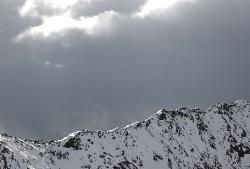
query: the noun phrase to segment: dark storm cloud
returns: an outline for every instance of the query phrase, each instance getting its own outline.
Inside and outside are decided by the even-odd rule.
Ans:
[[[14,42],[14,37],[29,27],[40,24],[39,20],[20,17],[17,8],[23,3],[9,5],[17,1],[1,1],[0,6],[0,31],[0,48],[1,52],[0,59],[0,126],[8,131],[23,137],[27,136],[45,138],[59,138],[69,132],[83,128],[96,129],[106,129],[125,125],[136,120],[144,119],[150,113],[162,107],[172,108],[184,105],[206,107],[219,101],[232,101],[239,98],[250,100],[249,88],[250,84],[250,2],[246,0],[235,1],[231,0],[210,1],[206,0],[198,0],[193,3],[180,4],[155,17],[137,18],[130,18],[128,15],[111,21],[115,28],[115,32],[99,36],[86,35],[79,30],[68,31],[67,35],[54,38],[33,39],[29,38],[17,43]],[[124,8],[120,4],[110,0],[107,4],[99,1],[100,5],[93,6],[85,14],[97,13],[112,7],[118,11],[128,14],[139,7],[139,3],[130,1]],[[55,65],[65,65],[59,68]]]

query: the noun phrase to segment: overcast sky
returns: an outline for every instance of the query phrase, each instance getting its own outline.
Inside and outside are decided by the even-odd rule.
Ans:
[[[75,130],[88,129],[110,129],[117,126],[121,127],[134,121],[141,120],[162,107],[169,109],[185,106],[198,106],[204,109],[218,102],[229,102],[239,99],[250,99],[250,0],[63,0],[0,0],[0,124],[1,132],[7,131],[22,138],[26,137],[47,139],[51,138],[58,139]]]

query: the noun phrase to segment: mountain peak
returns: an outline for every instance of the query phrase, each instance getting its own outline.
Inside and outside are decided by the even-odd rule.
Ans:
[[[0,168],[15,168],[50,169],[74,169],[78,168],[97,169],[109,168],[114,169],[150,169],[155,168],[159,169],[176,168],[216,168],[220,169],[241,168],[250,168],[250,107],[249,102],[241,99],[229,104],[225,103],[219,103],[209,108],[207,112],[198,108],[192,109],[185,107],[169,111],[161,108],[157,113],[142,121],[133,123],[123,128],[117,128],[107,131],[99,131],[84,130],[75,132],[60,140],[46,143],[42,143],[30,140],[23,140],[5,135],[0,136]]]

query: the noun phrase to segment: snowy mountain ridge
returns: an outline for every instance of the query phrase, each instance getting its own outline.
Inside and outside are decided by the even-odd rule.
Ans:
[[[153,169],[151,168],[162,169],[192,168],[201,169],[219,169],[250,168],[250,103],[244,100],[239,100],[231,104],[219,103],[211,107],[206,112],[197,108],[191,109],[184,107],[171,111],[162,109],[144,121],[134,123],[123,128],[118,128],[108,131],[95,131],[85,130],[75,132],[60,140],[43,143],[32,140],[23,140],[3,134],[0,137],[0,169],[66,169],[135,169]]]

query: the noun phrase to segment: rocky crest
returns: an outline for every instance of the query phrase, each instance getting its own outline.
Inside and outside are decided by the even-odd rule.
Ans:
[[[183,107],[174,111],[169,111],[162,109],[154,115],[143,121],[134,123],[123,128],[118,128],[108,131],[91,131],[87,130],[75,132],[60,140],[43,143],[32,140],[23,140],[3,134],[0,137],[0,169],[27,169],[25,168],[34,169],[105,169],[150,169],[154,168],[159,169],[181,169],[185,168],[206,169],[227,169],[250,168],[250,103],[246,101],[242,100],[229,104],[217,104],[205,111],[198,109],[191,109]]]

